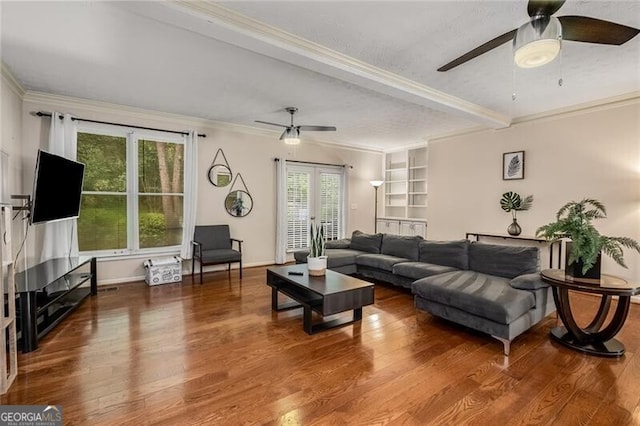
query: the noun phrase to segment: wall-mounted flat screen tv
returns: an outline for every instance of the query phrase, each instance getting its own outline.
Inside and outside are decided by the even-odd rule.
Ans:
[[[75,218],[79,216],[82,189],[85,165],[80,163],[39,149],[36,164],[32,205],[30,219],[32,224]]]

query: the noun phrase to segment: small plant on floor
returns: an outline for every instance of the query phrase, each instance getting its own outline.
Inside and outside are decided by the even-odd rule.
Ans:
[[[310,227],[310,252],[309,257],[318,257],[325,256],[325,247],[324,230],[322,225],[317,225],[312,223]]]
[[[586,273],[596,262],[601,251],[609,256],[621,266],[627,268],[623,256],[623,247],[632,249],[640,253],[640,246],[637,241],[627,237],[609,237],[600,234],[591,223],[592,220],[606,218],[606,210],[604,205],[596,199],[584,199],[579,202],[571,201],[560,208],[556,215],[556,221],[538,228],[536,235],[551,241],[557,241],[564,238],[572,240],[572,249],[569,255],[568,264],[582,261],[582,274]]]

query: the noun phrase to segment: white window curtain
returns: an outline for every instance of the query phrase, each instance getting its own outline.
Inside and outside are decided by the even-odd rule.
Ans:
[[[41,261],[45,261],[52,258],[69,257],[78,257],[78,249],[77,219],[70,219],[61,221],[48,223],[44,224],[44,237],[41,255]],[[70,114],[61,114],[57,112],[52,112],[51,123],[47,152],[64,157],[75,161],[77,157],[77,124],[72,118]]]
[[[184,170],[184,218],[181,257],[185,259],[192,259],[192,247],[191,242],[193,238],[196,220],[197,204],[198,151],[198,131],[190,131],[185,141]]]
[[[275,260],[276,264],[284,264],[287,260],[286,248],[287,244],[287,186],[286,161],[282,159],[275,159],[276,169],[276,241]]]

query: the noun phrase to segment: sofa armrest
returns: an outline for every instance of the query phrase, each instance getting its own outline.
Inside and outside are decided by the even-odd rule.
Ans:
[[[547,283],[543,282],[541,278],[540,273],[533,273],[529,274],[524,274],[511,279],[510,284],[512,288],[524,290],[536,290],[549,287]]]

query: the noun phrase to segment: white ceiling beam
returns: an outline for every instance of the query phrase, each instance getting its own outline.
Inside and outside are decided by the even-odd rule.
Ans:
[[[411,103],[455,115],[492,128],[505,128],[511,124],[511,118],[492,110],[456,97],[369,64],[289,33],[223,7],[210,1],[192,1],[176,0],[169,2],[125,2],[125,7],[134,12],[173,25],[279,60]],[[171,9],[184,12],[180,17],[171,12]]]

